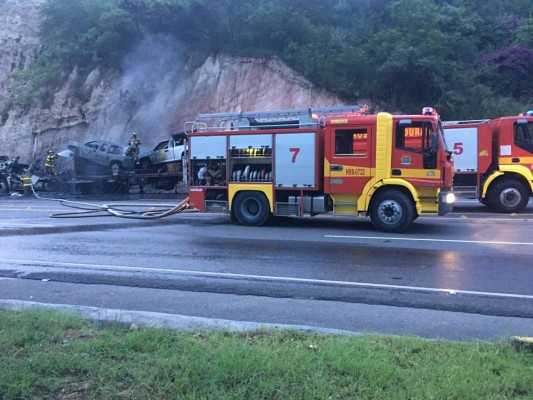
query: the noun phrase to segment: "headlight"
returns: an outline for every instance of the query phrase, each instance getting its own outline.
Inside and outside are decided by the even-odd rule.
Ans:
[[[454,193],[447,193],[444,199],[445,203],[449,204],[453,204],[455,202],[456,198]]]

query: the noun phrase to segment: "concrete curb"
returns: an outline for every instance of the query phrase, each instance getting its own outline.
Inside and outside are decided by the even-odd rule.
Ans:
[[[14,300],[0,300],[0,309],[15,311],[20,311],[28,309],[45,309],[73,313],[83,318],[96,322],[116,322],[128,325],[161,328],[167,328],[186,331],[211,330],[242,332],[256,331],[261,329],[294,330],[311,333],[359,336],[360,332],[341,330],[300,325],[276,324],[208,318],[151,312],[143,311],[135,311],[116,309],[108,309],[86,306],[80,306],[60,304],[53,304]]]

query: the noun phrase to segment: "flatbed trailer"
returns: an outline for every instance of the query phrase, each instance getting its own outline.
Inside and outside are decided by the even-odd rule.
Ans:
[[[171,172],[158,172],[146,173],[133,171],[129,171],[113,175],[80,175],[70,176],[63,174],[42,177],[35,186],[37,190],[85,195],[118,194],[128,194],[132,188],[139,188],[140,193],[144,193],[144,188],[150,186],[156,190],[172,190],[177,191],[177,187],[183,180],[183,174],[179,169]]]

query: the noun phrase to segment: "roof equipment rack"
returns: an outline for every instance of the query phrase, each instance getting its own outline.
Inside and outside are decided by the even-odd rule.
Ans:
[[[333,116],[341,116],[349,114],[363,115],[368,109],[368,105],[348,105],[342,106],[319,107],[303,109],[290,109],[263,111],[241,112],[202,114],[198,115],[195,121],[186,123],[186,126],[190,124],[192,131],[197,130],[201,131],[218,129],[223,130],[281,128],[302,127],[317,126],[323,118]]]

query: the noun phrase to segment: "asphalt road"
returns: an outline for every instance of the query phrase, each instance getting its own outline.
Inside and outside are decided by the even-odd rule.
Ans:
[[[426,337],[459,340],[495,340],[514,335],[533,335],[533,240],[530,235],[533,218],[533,204],[521,215],[494,215],[474,201],[459,202],[453,213],[445,217],[420,217],[408,232],[401,234],[383,234],[375,231],[367,219],[326,216],[278,219],[264,227],[252,228],[231,224],[226,215],[182,214],[158,220],[136,220],[111,217],[87,217],[94,214],[76,215],[83,218],[50,218],[51,214],[82,211],[66,208],[55,201],[26,198],[2,197],[0,203],[0,299],[28,301],[51,304],[72,304],[124,310],[137,310],[230,320],[336,329],[357,332],[365,331],[392,334],[413,334]],[[128,199],[77,199],[86,203],[157,204],[177,204],[177,199],[139,199],[133,196]]]

